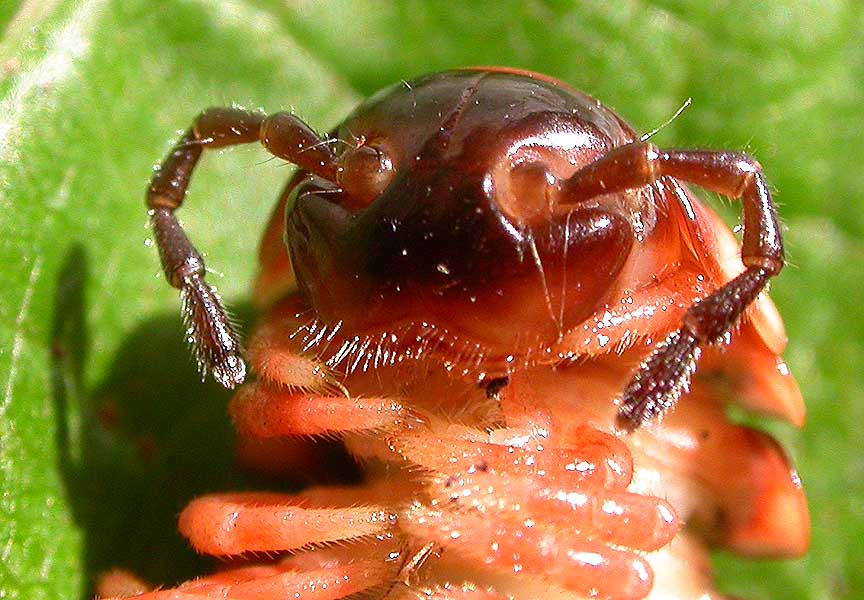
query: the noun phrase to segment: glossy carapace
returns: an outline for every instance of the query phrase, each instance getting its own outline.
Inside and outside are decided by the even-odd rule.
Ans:
[[[637,239],[633,223],[644,220],[644,204],[626,194],[574,202],[558,184],[614,148],[635,140],[634,132],[595,100],[540,80],[510,75],[464,71],[435,76],[391,89],[365,103],[337,129],[336,137],[346,143],[338,159],[345,167],[334,183],[311,176],[299,184],[287,218],[286,237],[299,284],[325,323],[343,322],[344,329],[364,334],[424,322],[480,346],[488,362],[549,348],[606,301]],[[386,177],[378,176],[376,193],[356,196],[344,180],[367,180],[386,169]],[[375,160],[359,162],[353,156],[367,154]]]

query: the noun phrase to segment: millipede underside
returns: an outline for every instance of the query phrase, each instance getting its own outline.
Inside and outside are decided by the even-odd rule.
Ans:
[[[228,408],[241,441],[259,467],[313,480],[320,465],[297,456],[314,456],[315,438],[339,439],[364,472],[362,484],[313,487],[297,494],[257,492],[220,493],[195,499],[180,515],[179,529],[197,551],[224,559],[220,571],[173,588],[147,591],[140,598],[294,598],[305,600],[348,597],[358,593],[381,598],[613,598],[721,598],[713,589],[705,541],[753,554],[783,553],[792,543],[777,532],[776,504],[785,502],[799,517],[807,511],[780,447],[764,434],[727,422],[718,397],[698,384],[681,408],[664,423],[621,438],[614,430],[614,399],[639,356],[595,358],[564,367],[539,365],[511,374],[508,382],[484,387],[437,364],[407,361],[376,369],[358,371],[340,383],[319,361],[301,352],[296,334],[303,320],[285,305],[267,318],[250,341],[249,358],[260,379],[242,386]],[[146,591],[115,573],[99,587],[104,596]],[[282,461],[286,443],[294,458]]]

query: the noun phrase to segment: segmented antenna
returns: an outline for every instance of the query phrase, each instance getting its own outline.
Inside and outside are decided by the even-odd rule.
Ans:
[[[241,351],[239,338],[231,324],[230,319],[215,288],[211,286],[198,274],[192,274],[183,278],[181,289],[182,312],[188,340],[192,345],[198,369],[203,381],[209,369],[220,384],[229,389],[233,389],[244,381],[246,373],[246,366],[240,355]]]
[[[242,350],[238,336],[215,288],[209,285],[204,278],[206,271],[203,258],[191,243],[171,210],[167,208],[156,208],[149,213],[166,278],[172,286],[180,290],[183,318],[186,329],[186,338],[192,345],[198,369],[203,379],[210,370],[215,379],[226,388],[232,389],[244,381],[247,367],[240,356]]]
[[[624,392],[617,416],[617,423],[619,427],[631,432],[653,419],[662,415],[674,407],[682,394],[688,391],[692,375],[695,371],[700,352],[697,338],[687,330],[679,330],[670,334],[640,366],[636,374]]]

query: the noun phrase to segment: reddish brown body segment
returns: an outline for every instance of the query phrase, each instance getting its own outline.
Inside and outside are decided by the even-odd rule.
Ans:
[[[806,548],[810,525],[800,484],[778,444],[766,435],[729,422],[723,408],[729,401],[801,425],[804,412],[797,386],[780,358],[786,340],[776,309],[760,292],[784,262],[774,205],[758,163],[739,153],[656,149],[600,102],[541,75],[500,69],[474,69],[436,74],[382,91],[360,107],[325,139],[292,115],[216,109],[203,113],[154,177],[147,199],[168,280],[183,292],[199,361],[230,388],[245,379],[245,362],[218,298],[203,280],[203,262],[174,218],[202,148],[259,141],[272,153],[298,165],[265,234],[255,295],[270,311],[250,341],[248,357],[259,379],[242,387],[229,409],[250,459],[269,472],[287,469],[307,480],[317,466],[262,449],[294,448],[299,456],[315,457],[284,436],[337,436],[365,469],[362,486],[314,488],[295,496],[262,493],[218,494],[194,501],[180,517],[181,530],[199,551],[220,555],[291,551],[338,540],[354,551],[319,550],[152,593],[156,597],[200,597],[207,594],[265,599],[289,592],[302,600],[342,597],[366,589],[380,597],[489,598],[720,598],[712,590],[703,545],[710,542],[749,555],[798,555]],[[742,248],[720,220],[685,188],[684,180],[741,200],[745,219]],[[666,415],[683,394],[687,401],[661,424],[643,425]],[[713,377],[690,379],[703,352],[702,371]],[[353,581],[341,591],[322,581]]]

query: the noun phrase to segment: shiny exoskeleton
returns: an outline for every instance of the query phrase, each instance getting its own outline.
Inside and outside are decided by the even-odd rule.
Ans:
[[[300,168],[286,195],[285,237],[299,288],[324,330],[369,342],[353,349],[346,370],[368,363],[386,340],[389,355],[410,356],[417,343],[482,381],[501,383],[517,365],[572,360],[662,338],[623,391],[617,422],[628,431],[669,410],[687,387],[702,347],[724,340],[744,312],[783,265],[783,250],[775,210],[760,166],[748,156],[731,152],[658,149],[596,100],[541,75],[480,68],[442,73],[385,90],[364,103],[329,136],[322,137],[291,113],[265,114],[234,108],[202,112],[154,176],[146,200],[167,279],[182,292],[199,364],[229,388],[241,383],[246,375],[240,344],[213,289],[204,280],[204,262],[178,224],[174,212],[183,201],[192,172],[203,150],[254,141]],[[744,218],[742,272],[716,289],[701,288],[695,249],[687,253],[689,224],[699,217],[681,180],[742,201]],[[676,275],[682,281],[669,286],[692,297],[690,308],[637,311],[640,295]],[[588,319],[604,310],[611,313],[629,304],[617,322],[613,317],[594,343],[575,341]],[[337,366],[349,353],[328,362]]]

